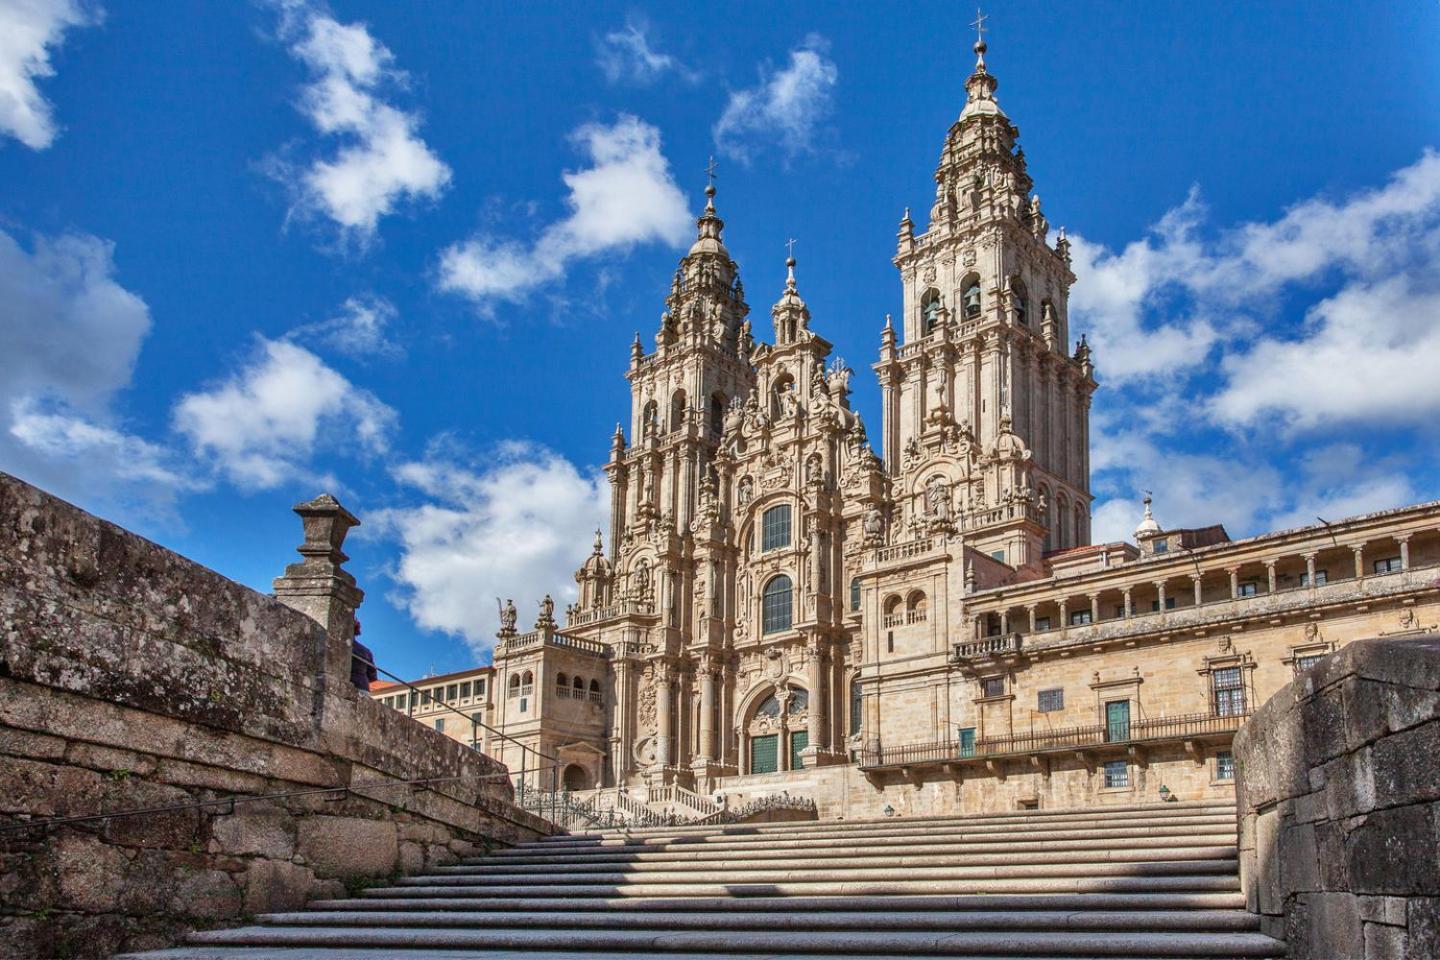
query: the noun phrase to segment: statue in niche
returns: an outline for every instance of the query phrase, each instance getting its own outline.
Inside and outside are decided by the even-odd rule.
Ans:
[[[879,543],[883,541],[885,532],[885,523],[884,516],[878,505],[872,504],[866,512],[862,520],[865,542],[870,543]]]
[[[951,517],[950,489],[948,484],[943,477],[937,474],[928,481],[925,492],[927,512],[934,520],[941,522],[948,522]]]
[[[754,484],[751,477],[747,476],[741,479],[737,489],[737,498],[738,504],[742,507],[746,506],[753,499],[754,493]]]
[[[805,463],[805,479],[807,483],[814,484],[822,482],[823,478],[823,463],[819,452],[810,454]]]
[[[649,565],[647,561],[641,559],[632,576],[634,591],[637,599],[645,599],[649,596],[651,582]]]

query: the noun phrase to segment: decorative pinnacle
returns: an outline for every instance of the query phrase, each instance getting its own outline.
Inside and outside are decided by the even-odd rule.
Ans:
[[[977,6],[977,19],[970,24],[977,30],[977,39],[973,48],[977,56],[977,72],[984,71],[984,55],[988,48],[983,36],[986,31],[984,23],[988,18]]]
[[[715,180],[716,176],[717,164],[715,158],[711,155],[705,169],[707,176],[707,185],[705,192],[707,199],[706,212],[709,214],[714,214],[715,210],[713,199],[716,193]]]
[[[787,270],[787,288],[793,291],[796,287],[796,281],[794,273],[794,269],[796,262],[793,253],[794,246],[797,241],[795,238],[789,238],[786,243],[787,249],[787,258],[786,262]]]

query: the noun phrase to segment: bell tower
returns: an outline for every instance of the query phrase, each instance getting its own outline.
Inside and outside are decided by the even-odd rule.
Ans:
[[[959,501],[942,504],[975,546],[1016,566],[1037,560],[1041,552],[1089,543],[1088,413],[1095,382],[1089,347],[1083,340],[1068,348],[1068,291],[1074,280],[1063,228],[1054,243],[1017,140],[1019,132],[994,98],[999,83],[987,69],[982,27],[963,110],[946,135],[935,175],[935,194],[924,233],[917,233],[908,208],[900,223],[894,262],[902,278],[903,301],[899,337],[888,317],[877,370],[883,393],[883,454],[890,474],[912,478],[938,455],[958,460]],[[1027,520],[1007,531],[991,529],[1004,513]],[[1018,500],[1026,507],[1006,512],[995,509]]]

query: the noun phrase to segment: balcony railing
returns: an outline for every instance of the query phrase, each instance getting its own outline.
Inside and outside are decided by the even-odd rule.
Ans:
[[[862,768],[899,767],[1070,751],[1168,741],[1183,741],[1205,736],[1233,734],[1250,715],[1244,713],[1232,715],[1199,714],[1136,720],[1124,725],[1097,724],[978,739],[972,742],[951,740],[926,742],[862,751],[860,764]]]
[[[904,543],[878,548],[876,552],[876,562],[885,563],[909,558],[929,552],[933,545],[933,539],[927,537],[913,540]]]
[[[577,627],[633,615],[648,616],[654,615],[653,605],[647,601],[626,600],[598,608],[572,610],[567,617],[567,627]]]
[[[979,640],[958,643],[954,645],[953,659],[957,661],[966,661],[1018,654],[1022,648],[1023,638],[1018,632],[1002,636],[990,637]]]

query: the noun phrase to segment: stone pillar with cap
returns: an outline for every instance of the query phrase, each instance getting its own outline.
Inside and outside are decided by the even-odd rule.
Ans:
[[[342,567],[348,558],[341,549],[348,531],[361,522],[334,497],[326,493],[292,508],[302,519],[304,541],[297,549],[302,559],[286,567],[283,575],[273,581],[274,596],[284,604],[306,615],[326,629],[327,641],[323,667],[316,672],[320,691],[353,698],[357,692],[349,681],[356,612],[364,597],[353,576]]]

